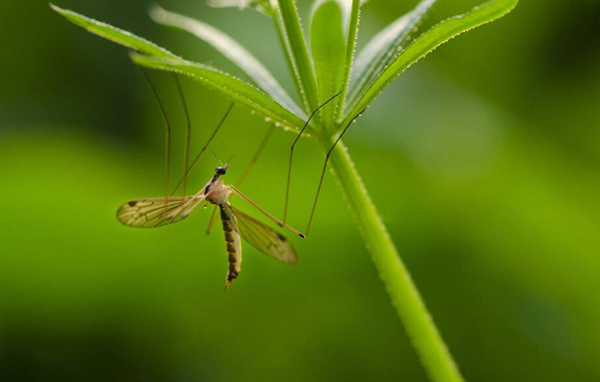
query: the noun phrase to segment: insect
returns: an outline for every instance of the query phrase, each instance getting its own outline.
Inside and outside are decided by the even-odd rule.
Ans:
[[[298,259],[297,253],[291,243],[285,236],[258,220],[244,213],[230,204],[229,200],[230,194],[235,193],[281,227],[289,230],[297,236],[304,238],[303,234],[282,222],[258,206],[235,187],[224,183],[221,177],[225,175],[230,165],[226,164],[216,168],[213,176],[203,188],[196,195],[181,197],[163,197],[133,200],[122,205],[117,214],[118,220],[125,225],[133,227],[146,228],[151,228],[163,226],[181,221],[188,217],[195,209],[205,201],[215,205],[219,208],[225,238],[228,257],[228,268],[226,282],[226,290],[238,276],[241,270],[242,254],[241,237],[262,253],[286,263],[295,263]]]
[[[188,120],[188,131],[186,137],[186,151],[184,175],[170,196],[132,200],[122,205],[117,212],[117,219],[126,226],[141,228],[152,228],[164,226],[184,220],[199,206],[204,203],[214,204],[219,210],[225,237],[228,259],[228,269],[226,279],[226,290],[241,272],[242,252],[241,238],[245,240],[259,251],[285,263],[297,263],[298,255],[291,242],[283,235],[274,229],[234,207],[228,201],[232,194],[237,195],[279,226],[302,238],[306,237],[302,233],[282,222],[256,204],[234,186],[225,184],[221,178],[226,174],[229,164],[222,164],[216,168],[213,176],[196,194],[189,196],[173,196],[182,185],[184,190],[189,173],[204,152],[221,127],[231,111],[233,103],[229,108],[208,141],[202,148],[190,166],[188,166],[189,134],[190,127],[189,116],[179,81],[176,82],[182,99]],[[162,103],[149,77],[143,72],[150,85],[159,104],[166,124],[167,150],[166,164],[167,172],[166,187],[168,191],[168,179],[170,136],[171,128]],[[248,172],[257,160],[273,130],[272,126],[261,146],[244,173],[241,180],[245,178]]]

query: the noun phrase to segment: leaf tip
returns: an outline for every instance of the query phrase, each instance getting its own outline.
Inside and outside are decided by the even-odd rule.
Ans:
[[[48,3],[48,4],[51,9],[59,13],[63,13],[65,10],[59,7],[53,3],[51,2]]]
[[[130,50],[128,54],[130,59],[135,63],[136,63],[141,60],[143,60],[146,56],[134,50]]]
[[[160,15],[165,11],[160,5],[154,2],[153,2],[148,5],[147,10],[148,13],[150,17],[153,21],[158,22],[157,19],[160,19]]]

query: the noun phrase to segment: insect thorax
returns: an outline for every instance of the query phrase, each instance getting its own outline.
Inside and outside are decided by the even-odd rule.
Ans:
[[[207,199],[210,203],[218,205],[225,204],[228,202],[228,198],[231,193],[230,187],[226,186],[223,181],[219,179],[212,184],[209,189]]]

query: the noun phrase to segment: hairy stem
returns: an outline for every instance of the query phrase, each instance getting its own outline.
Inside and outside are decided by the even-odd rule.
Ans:
[[[393,304],[430,379],[437,382],[451,382],[463,381],[462,376],[433,321],[408,271],[402,261],[389,235],[383,222],[369,196],[347,150],[341,141],[331,155],[330,160],[331,169],[348,203],[358,225],[359,229]],[[322,146],[328,148],[333,142],[333,138],[321,137]]]

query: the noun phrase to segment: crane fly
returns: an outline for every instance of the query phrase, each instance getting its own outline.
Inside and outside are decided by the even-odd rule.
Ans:
[[[244,213],[229,203],[229,197],[233,193],[239,196],[281,227],[289,230],[298,236],[304,238],[302,233],[286,225],[259,207],[235,187],[224,183],[220,176],[226,175],[228,164],[215,168],[215,173],[205,186],[196,195],[180,197],[163,197],[132,200],[122,205],[118,211],[117,216],[118,220],[126,226],[142,228],[154,228],[178,222],[184,220],[203,202],[211,203],[219,208],[225,238],[228,257],[228,269],[226,283],[227,290],[232,281],[236,279],[241,271],[242,254],[241,237],[260,252],[286,263],[296,263],[298,259],[297,253],[290,241],[283,235],[264,223]]]
[[[302,233],[285,224],[263,209],[233,186],[225,184],[221,178],[226,174],[229,164],[221,165],[215,169],[214,175],[196,194],[189,196],[173,196],[181,186],[184,193],[187,179],[192,169],[206,150],[210,150],[209,145],[214,138],[232,110],[232,103],[206,143],[189,166],[189,139],[191,132],[191,124],[181,85],[175,74],[175,80],[185,112],[187,121],[184,174],[170,196],[132,200],[122,205],[117,212],[117,219],[126,226],[140,228],[156,228],[184,220],[199,206],[204,203],[210,203],[219,209],[225,238],[228,257],[228,268],[226,280],[226,290],[241,272],[242,252],[241,238],[245,240],[259,251],[282,262],[291,264],[298,262],[298,255],[291,242],[283,235],[274,229],[234,207],[229,202],[230,195],[237,195],[281,227],[302,238],[306,237]],[[166,195],[168,195],[170,140],[171,126],[162,102],[155,87],[146,72],[142,71],[158,103],[165,122],[166,142]],[[273,131],[274,125],[272,125],[248,167],[237,184],[241,184],[252,167],[257,161]]]

